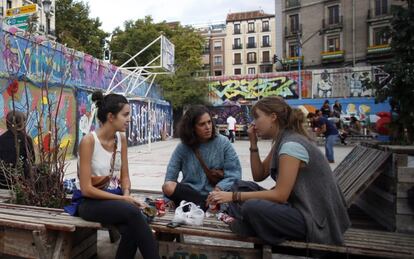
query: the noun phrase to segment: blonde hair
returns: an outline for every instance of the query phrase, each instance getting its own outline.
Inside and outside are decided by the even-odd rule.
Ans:
[[[304,136],[309,139],[311,139],[306,130],[304,126],[305,120],[305,116],[300,109],[290,107],[283,98],[276,96],[272,96],[268,97],[261,99],[253,106],[252,111],[253,116],[257,118],[257,108],[263,112],[268,115],[275,113],[277,117],[277,121],[279,126],[280,131],[287,130],[291,130],[299,134]]]

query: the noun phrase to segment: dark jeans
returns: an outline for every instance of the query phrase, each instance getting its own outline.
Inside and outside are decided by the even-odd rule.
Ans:
[[[232,144],[233,142],[234,144],[235,139],[235,135],[234,130],[229,130],[229,136],[228,137]]]
[[[116,258],[121,259],[134,258],[138,247],[143,257],[149,259],[156,258],[160,258],[158,252],[158,246],[152,235],[152,233],[140,209],[134,205],[123,201],[113,200],[98,200],[85,198],[79,206],[79,216],[88,221],[96,221],[108,225],[113,225],[117,226],[121,234],[121,240],[117,249]]]
[[[306,240],[306,226],[304,218],[300,212],[289,204],[288,203],[282,204],[265,200],[251,199],[241,203],[229,203],[228,213],[236,219],[230,226],[230,229],[237,234],[244,236],[257,236],[268,244],[275,245],[282,242],[286,239],[297,240]],[[244,192],[266,190],[253,182],[243,181],[239,180],[232,186],[232,190]]]
[[[170,196],[166,196],[171,200],[172,200],[177,207],[179,206],[181,201],[183,200],[195,203],[197,205],[202,209],[205,211],[207,210],[206,203],[207,195],[203,195],[199,192],[195,190],[188,185],[180,183],[177,183],[177,185],[175,189],[173,194]]]

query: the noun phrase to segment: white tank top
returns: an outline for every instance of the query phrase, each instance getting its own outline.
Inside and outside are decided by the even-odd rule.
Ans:
[[[113,151],[109,151],[104,148],[98,138],[96,132],[91,132],[94,137],[94,150],[92,155],[91,168],[91,172],[93,176],[106,176],[110,175],[111,164],[113,153]],[[120,184],[121,155],[121,146],[122,148],[121,136],[119,132],[116,133],[117,141],[117,149],[115,159],[113,176],[111,180],[110,184],[108,188],[110,189],[117,188]]]

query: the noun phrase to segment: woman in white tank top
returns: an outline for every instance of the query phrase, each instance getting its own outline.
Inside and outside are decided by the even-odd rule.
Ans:
[[[77,201],[77,214],[86,220],[100,222],[104,224],[112,224],[118,226],[122,237],[115,258],[134,258],[138,247],[144,258],[159,258],[156,242],[141,210],[146,204],[135,199],[130,194],[131,185],[128,171],[127,150],[127,141],[124,133],[130,121],[130,107],[127,100],[124,96],[113,94],[103,96],[101,92],[94,92],[92,98],[98,110],[97,116],[101,123],[101,127],[95,132],[90,133],[84,136],[79,147],[79,174],[81,193],[80,197]]]

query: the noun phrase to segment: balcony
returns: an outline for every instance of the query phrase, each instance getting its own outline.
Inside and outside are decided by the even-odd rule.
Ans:
[[[299,0],[286,0],[286,8],[297,8],[301,6],[301,1]]]
[[[265,64],[271,64],[272,63],[270,59],[268,58],[262,59],[262,62],[260,63]]]
[[[233,44],[233,49],[242,49],[242,44]]]
[[[242,64],[241,60],[235,60],[233,64],[234,65],[241,65]]]
[[[258,62],[256,61],[258,60],[254,59],[249,60],[248,58],[247,63],[248,64],[254,64]]]
[[[202,54],[210,54],[210,48],[209,47],[205,47],[204,49],[203,47],[203,51]]]
[[[262,32],[269,32],[270,30],[269,26],[264,27],[262,28]]]
[[[384,10],[376,13],[375,10],[376,9],[369,9],[368,11],[367,18],[367,22],[372,22],[384,20],[389,20],[392,18],[392,14],[389,9],[388,7],[386,11]]]
[[[234,34],[241,34],[241,30],[239,29],[235,29],[233,33]]]
[[[343,26],[343,16],[339,16],[336,20],[335,18],[336,21],[329,21],[329,19],[322,19],[322,29],[323,31],[334,30],[339,29],[337,30],[342,30]]]
[[[263,43],[261,47],[271,47],[270,43],[268,42],[264,42],[266,43]]]
[[[302,34],[302,24],[298,24],[300,25],[295,28],[293,27],[287,28],[289,27],[285,26],[285,37],[288,38],[293,37],[297,37],[298,34]]]
[[[247,43],[247,46],[245,47],[250,48],[256,48],[256,43]]]
[[[377,59],[381,59],[388,58],[392,57],[392,53],[391,46],[388,44],[384,44],[382,45],[377,45],[369,46],[367,49],[367,59],[372,60]]]
[[[300,59],[303,63],[304,56],[295,56],[293,57],[288,57],[285,59],[284,59],[282,63],[285,65],[297,65]]]
[[[343,50],[338,50],[336,51],[322,51],[321,54],[322,64],[330,63],[343,62],[345,58],[345,51]]]

